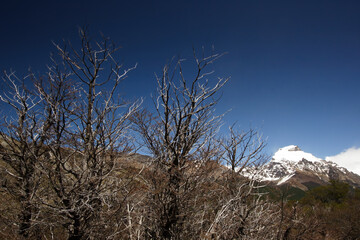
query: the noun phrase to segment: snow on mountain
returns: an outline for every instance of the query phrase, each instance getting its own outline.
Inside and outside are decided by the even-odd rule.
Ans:
[[[289,183],[303,189],[307,189],[306,183],[310,182],[318,184],[323,184],[327,182],[331,179],[336,179],[344,181],[354,185],[360,185],[360,176],[348,171],[347,169],[338,166],[337,164],[330,161],[326,161],[316,157],[310,153],[305,152],[295,145],[289,145],[278,150],[273,156],[272,160],[259,169],[247,169],[242,173],[245,175],[254,177],[262,181],[268,181],[276,183],[278,185]]]
[[[292,145],[290,145],[279,149],[274,155],[272,161],[274,162],[289,161],[294,162],[298,162],[302,160],[303,159],[305,159],[312,162],[316,162],[321,161],[321,159],[316,157],[309,153],[303,152],[298,146]]]

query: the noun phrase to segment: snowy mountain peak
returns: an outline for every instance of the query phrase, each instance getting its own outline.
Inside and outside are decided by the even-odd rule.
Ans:
[[[294,162],[296,163],[301,161],[304,159],[308,161],[315,162],[321,161],[321,159],[314,156],[310,153],[307,153],[301,150],[298,146],[294,145],[290,145],[279,149],[274,155],[272,159],[272,162],[282,162],[287,161]]]
[[[264,165],[260,171],[256,172],[255,176],[262,181],[268,181],[276,183],[278,185],[284,184],[285,182],[304,190],[307,190],[307,184],[324,184],[330,181],[330,179],[336,179],[347,182],[355,186],[360,186],[360,176],[348,171],[347,169],[343,168],[332,162],[320,159],[309,153],[302,151],[297,145],[289,145],[278,150],[274,155],[271,161]],[[245,170],[244,175],[250,175],[252,174],[251,170],[255,170],[250,168]]]
[[[280,150],[283,151],[302,151],[298,146],[294,145],[290,145],[279,149],[280,152]]]

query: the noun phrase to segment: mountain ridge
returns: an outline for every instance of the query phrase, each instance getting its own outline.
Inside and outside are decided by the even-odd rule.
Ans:
[[[324,160],[316,157],[310,153],[304,152],[296,145],[289,145],[278,150],[273,156],[271,160],[260,168],[256,175],[259,180],[278,185],[289,184],[303,190],[309,190],[308,186],[313,184],[320,185],[328,184],[331,180],[337,180],[345,182],[355,187],[360,187],[360,176],[333,162]],[[251,171],[247,170],[246,175],[250,175]]]

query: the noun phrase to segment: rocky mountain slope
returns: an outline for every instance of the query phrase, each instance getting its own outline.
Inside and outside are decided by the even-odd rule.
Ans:
[[[360,187],[360,176],[340,166],[333,162],[323,160],[301,150],[298,146],[292,145],[279,149],[274,155],[271,161],[264,165],[257,174],[258,178],[263,181],[268,181],[277,185],[288,184],[306,191],[313,186],[326,184],[332,179],[343,181],[348,183],[353,186]]]

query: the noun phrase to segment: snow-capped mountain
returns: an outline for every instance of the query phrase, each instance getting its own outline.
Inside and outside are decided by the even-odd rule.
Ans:
[[[309,186],[321,185],[326,183],[333,179],[344,181],[354,186],[360,186],[360,176],[345,169],[332,162],[323,160],[314,156],[310,153],[302,151],[298,146],[291,145],[279,149],[274,155],[271,161],[264,165],[257,174],[258,178],[264,181],[270,181],[279,185],[287,183],[304,190],[307,190]]]

